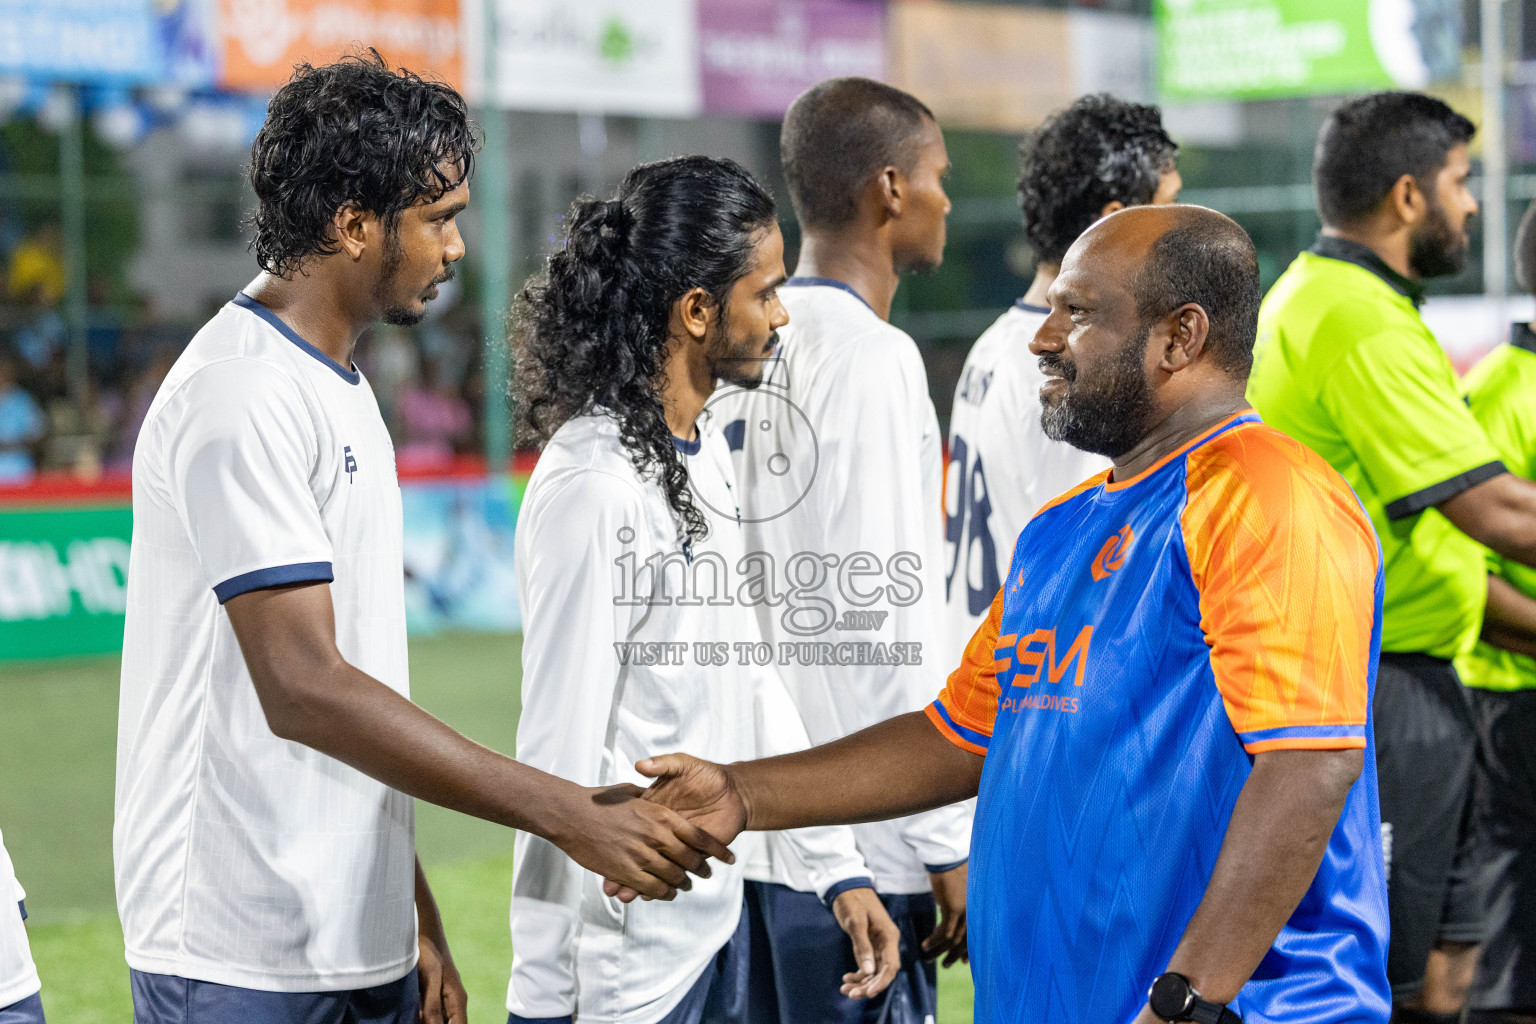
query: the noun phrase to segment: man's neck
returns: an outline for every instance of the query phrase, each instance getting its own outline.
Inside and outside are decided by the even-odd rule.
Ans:
[[[350,310],[346,303],[346,289],[336,287],[320,267],[308,275],[296,274],[289,280],[266,273],[260,274],[245,290],[246,294],[272,311],[306,341],[341,366],[350,368],[357,341],[374,320],[371,315]]]
[[[663,376],[664,380],[660,395],[667,424],[673,436],[684,441],[693,441],[696,433],[696,423],[715,387],[715,381],[700,353],[699,343],[674,338],[669,340]]]
[[[816,277],[836,280],[849,286],[884,320],[889,320],[892,302],[899,282],[890,248],[877,233],[856,225],[838,231],[810,229],[805,232],[795,273],[795,277]]]
[[[1118,481],[1129,480],[1146,471],[1163,459],[1228,418],[1249,408],[1241,389],[1222,389],[1214,393],[1196,398],[1180,406],[1153,427],[1138,444],[1118,458],[1113,459],[1113,480]]]
[[[1037,264],[1034,277],[1022,300],[1025,304],[1041,308],[1049,308],[1048,291],[1059,273],[1059,264],[1042,262]]]
[[[1357,243],[1370,249],[1393,270],[1412,281],[1418,281],[1420,277],[1412,266],[1410,258],[1410,232],[1405,228],[1395,231],[1376,230],[1370,225],[1346,227],[1326,226],[1322,229],[1322,235]]]

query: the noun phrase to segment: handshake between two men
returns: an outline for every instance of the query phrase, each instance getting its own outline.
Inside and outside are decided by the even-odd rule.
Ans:
[[[894,718],[832,743],[781,756],[721,766],[680,752],[641,760],[635,769],[655,782],[643,792],[643,799],[669,808],[722,845],[732,843],[742,831],[773,831],[830,824],[851,824],[895,818],[977,796],[983,758],[949,742],[921,711]],[[877,906],[854,905],[833,907],[852,942],[859,970],[844,976],[843,994],[856,998],[877,995],[895,977],[901,962],[899,933]],[[922,943],[925,957],[944,957],[944,966],[967,958],[965,911],[946,913],[935,932]],[[611,878],[604,882],[605,893],[626,903],[651,896]],[[705,854],[717,855],[711,846],[685,867],[701,877],[709,877]],[[941,906],[965,908],[963,899],[946,899],[939,893]],[[862,916],[858,921],[840,919],[851,913]],[[690,888],[686,877],[675,888]],[[872,890],[860,890],[877,903]]]

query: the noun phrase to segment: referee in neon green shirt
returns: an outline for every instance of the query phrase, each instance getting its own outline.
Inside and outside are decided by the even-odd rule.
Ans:
[[[1464,1004],[1485,930],[1485,894],[1478,878],[1471,798],[1478,745],[1474,716],[1451,660],[1474,649],[1486,615],[1497,624],[1506,614],[1517,631],[1526,600],[1505,587],[1509,600],[1491,602],[1482,544],[1517,563],[1536,564],[1536,484],[1509,473],[1493,443],[1465,405],[1451,364],[1418,313],[1424,278],[1460,272],[1469,252],[1466,223],[1477,207],[1466,186],[1473,124],[1440,101],[1413,93],[1381,93],[1347,102],[1330,115],[1319,136],[1313,172],[1323,233],[1280,278],[1262,304],[1249,398],[1266,421],[1313,448],[1351,483],[1374,522],[1384,553],[1385,587],[1382,652],[1374,703],[1384,850],[1388,861],[1391,928],[1388,975],[1393,986],[1395,1022],[1451,1021]]]
[[[1474,650],[1456,660],[1483,726],[1488,790],[1481,832],[1487,856],[1484,871],[1490,892],[1488,928],[1471,1002],[1484,1015],[1530,1019],[1536,1015],[1536,656],[1536,647],[1518,630],[1490,623]],[[1507,342],[1486,356],[1468,375],[1464,384],[1467,404],[1512,472],[1536,480],[1536,334],[1529,323],[1516,323]],[[1521,221],[1515,244],[1516,279],[1527,292],[1536,293],[1536,204],[1532,204]],[[1490,586],[1511,585],[1525,597],[1536,598],[1536,570],[1495,554],[1489,559],[1499,578]]]

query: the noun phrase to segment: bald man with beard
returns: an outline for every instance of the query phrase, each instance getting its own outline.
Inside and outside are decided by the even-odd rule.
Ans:
[[[1046,377],[1037,414],[1047,435],[1111,459],[1112,467],[1048,503],[1021,532],[1003,587],[946,686],[930,706],[803,753],[723,766],[679,754],[642,761],[637,769],[658,781],[647,793],[726,841],[741,830],[877,820],[979,796],[971,849],[968,932],[979,1023],[1179,1021],[1387,1022],[1387,892],[1381,854],[1370,702],[1380,643],[1381,556],[1368,516],[1342,478],[1310,450],[1262,423],[1244,400],[1259,302],[1259,271],[1251,239],[1228,217],[1194,206],[1128,208],[1101,221],[1072,245],[1049,292],[1050,313],[1031,346]]]

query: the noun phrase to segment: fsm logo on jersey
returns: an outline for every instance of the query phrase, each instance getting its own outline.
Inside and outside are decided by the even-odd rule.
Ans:
[[[1010,634],[999,637],[994,653],[994,667],[1004,695],[1000,707],[1001,711],[1048,710],[1074,713],[1078,711],[1078,698],[1071,694],[1026,692],[1037,683],[1062,684],[1070,671],[1073,689],[1083,685],[1091,648],[1093,625],[1083,625],[1069,642],[1055,627],[1036,629],[1026,635]]]

